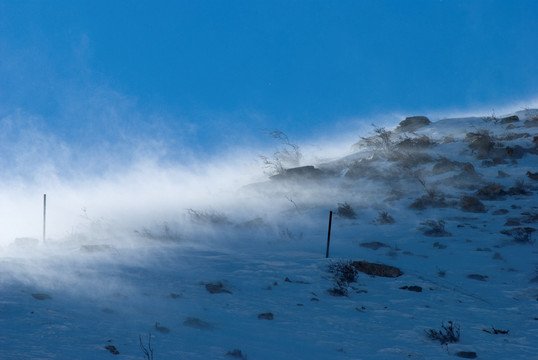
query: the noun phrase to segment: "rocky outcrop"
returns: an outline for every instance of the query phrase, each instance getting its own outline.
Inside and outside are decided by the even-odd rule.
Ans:
[[[411,117],[407,117],[406,119],[399,123],[399,126],[394,130],[397,132],[412,132],[417,130],[423,127],[427,126],[432,123],[431,122],[426,116],[413,116]]]
[[[382,264],[372,263],[365,261],[355,261],[351,264],[359,271],[373,276],[376,276],[394,278],[403,275],[403,272],[399,268]]]

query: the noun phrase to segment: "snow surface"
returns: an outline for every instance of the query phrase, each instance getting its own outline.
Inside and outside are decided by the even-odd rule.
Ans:
[[[538,172],[538,157],[534,140],[538,128],[523,124],[538,115],[536,110],[518,111],[519,122],[503,125],[500,119],[470,118],[440,120],[413,133],[394,135],[393,141],[427,135],[437,143],[423,151],[396,151],[407,156],[397,161],[381,149],[367,148],[323,164],[312,164],[323,171],[324,176],[266,180],[231,191],[224,202],[216,198],[212,207],[179,212],[175,219],[114,228],[115,219],[85,220],[87,225],[62,237],[48,238],[45,244],[34,238],[3,239],[0,255],[0,359],[144,359],[139,340],[148,348],[148,338],[157,359],[453,359],[459,351],[475,352],[478,359],[538,359],[538,266],[536,232],[520,243],[500,231],[517,228],[535,228],[538,221],[538,182],[525,177],[526,171]],[[350,260],[365,260],[398,267],[405,273],[397,278],[372,277],[361,272],[348,289],[348,296],[334,296],[328,291],[335,287],[334,275],[328,271],[329,265]],[[467,133],[488,130],[496,140],[495,148],[520,146],[527,150],[520,159],[505,156],[505,162],[493,166],[490,159],[478,159],[465,139]],[[461,195],[477,196],[478,189],[495,182],[506,190],[518,184],[529,194],[502,194],[493,200],[481,200],[488,212],[464,212],[459,205]],[[460,325],[460,341],[443,345],[425,335],[429,329],[439,330],[450,321]],[[441,157],[473,165],[480,179],[466,179],[459,166],[444,173],[433,173],[433,167]],[[413,209],[409,205],[428,192],[443,194],[448,205]],[[421,230],[427,220],[443,221],[450,236],[430,237]],[[334,212],[329,260],[325,258],[329,209]],[[337,215],[337,207],[346,202],[357,212],[354,220]],[[376,221],[383,210],[395,219],[394,224],[380,224]],[[404,286],[421,286],[422,292],[405,291]],[[410,161],[425,153],[432,161]],[[373,242],[383,243],[378,249],[361,246]],[[529,134],[522,137],[505,138],[507,134]],[[258,317],[267,313],[273,314],[272,320]],[[505,334],[493,334],[493,329],[509,331]],[[222,292],[209,293],[211,286]],[[227,211],[234,202],[233,213]]]

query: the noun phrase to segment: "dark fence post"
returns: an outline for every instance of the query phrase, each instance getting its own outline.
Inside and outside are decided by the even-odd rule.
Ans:
[[[46,194],[44,194],[43,197],[43,244],[45,243],[46,239]]]
[[[330,257],[329,256],[330,239],[331,235],[332,216],[333,213],[334,212],[330,211],[329,221],[328,230],[327,245],[326,254],[326,258]]]

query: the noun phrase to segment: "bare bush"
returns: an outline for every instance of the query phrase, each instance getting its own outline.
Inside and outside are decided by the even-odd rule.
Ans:
[[[172,229],[171,225],[167,222],[163,222],[156,230],[151,230],[144,227],[140,230],[135,230],[135,233],[142,237],[146,239],[152,240],[163,241],[180,241],[182,238],[180,234],[177,230]]]
[[[343,261],[334,262],[330,264],[328,268],[328,272],[334,274],[335,287],[327,291],[332,295],[335,296],[347,296],[348,292],[349,284],[355,282],[358,274],[358,271],[354,265],[353,267],[352,261],[348,260],[347,261]]]
[[[381,211],[379,214],[378,218],[376,219],[374,223],[380,225],[391,224],[395,223],[395,222],[394,218],[385,211]]]
[[[337,215],[343,218],[354,219],[356,218],[356,213],[352,207],[346,202],[338,204]]]
[[[223,225],[230,224],[230,222],[225,214],[217,212],[211,211],[200,211],[191,209],[187,209],[187,212],[190,217],[191,221],[200,224],[204,224]]]
[[[368,148],[372,150],[378,154],[389,154],[393,150],[395,145],[392,136],[392,132],[387,130],[383,127],[379,127],[372,123],[374,130],[375,135],[368,137],[361,137],[361,141],[360,141],[353,145],[354,148],[360,147],[364,147]]]
[[[510,187],[507,192],[508,195],[514,196],[519,195],[523,195],[528,196],[533,194],[530,190],[530,185],[526,184],[524,180],[520,179],[519,179],[515,181],[514,186]]]
[[[148,341],[147,346],[143,344],[141,335],[140,337],[139,335],[139,346],[144,355],[144,359],[147,360],[154,360],[154,351],[151,344],[151,333],[149,333],[148,336]]]
[[[469,146],[476,155],[477,159],[485,159],[489,157],[490,151],[494,148],[495,144],[494,138],[488,130],[479,130],[476,132],[470,132],[466,134],[465,141],[470,142]]]
[[[442,323],[441,330],[435,330],[433,329],[425,330],[427,336],[432,340],[439,341],[443,345],[450,343],[455,343],[459,341],[460,337],[460,325],[456,324],[451,321],[448,321],[448,326]]]
[[[281,143],[281,147],[270,157],[261,155],[260,157],[264,166],[268,170],[271,175],[281,175],[285,174],[287,168],[295,167],[299,166],[302,158],[302,154],[299,146],[291,142],[286,134],[279,130],[269,131],[268,133],[271,137]]]
[[[423,187],[426,193],[426,194],[419,198],[414,201],[410,206],[411,209],[422,210],[426,209],[428,207],[446,207],[450,205],[446,202],[444,194],[436,189],[435,187],[431,187],[427,186],[425,181],[420,174],[415,174],[417,179]]]
[[[419,224],[424,225],[418,229],[421,230],[424,235],[432,237],[443,237],[452,236],[452,234],[451,233],[446,231],[445,228],[445,222],[442,220],[428,220]]]

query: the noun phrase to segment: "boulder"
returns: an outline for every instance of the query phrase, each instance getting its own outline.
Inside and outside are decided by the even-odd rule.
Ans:
[[[507,124],[512,123],[519,122],[519,117],[517,115],[513,115],[511,116],[505,117],[501,119],[501,124]]]
[[[399,269],[395,267],[382,264],[372,263],[365,261],[355,261],[351,264],[359,271],[365,273],[369,275],[393,278],[403,275],[403,272]]]
[[[477,358],[477,356],[476,352],[468,351],[460,351],[455,354],[457,357],[469,359],[473,359]]]
[[[406,119],[399,123],[399,125],[396,129],[397,132],[412,132],[417,130],[423,127],[427,126],[432,123],[431,122],[426,116],[413,116],[411,117],[407,117]]]
[[[303,167],[298,167],[286,169],[284,173],[275,175],[271,177],[271,180],[282,180],[286,179],[286,180],[290,179],[294,180],[303,179],[315,179],[320,177],[324,173],[318,169],[313,166],[301,166]]]
[[[484,205],[478,198],[471,196],[462,196],[460,200],[460,204],[461,210],[466,212],[483,213],[487,212],[487,211]]]

